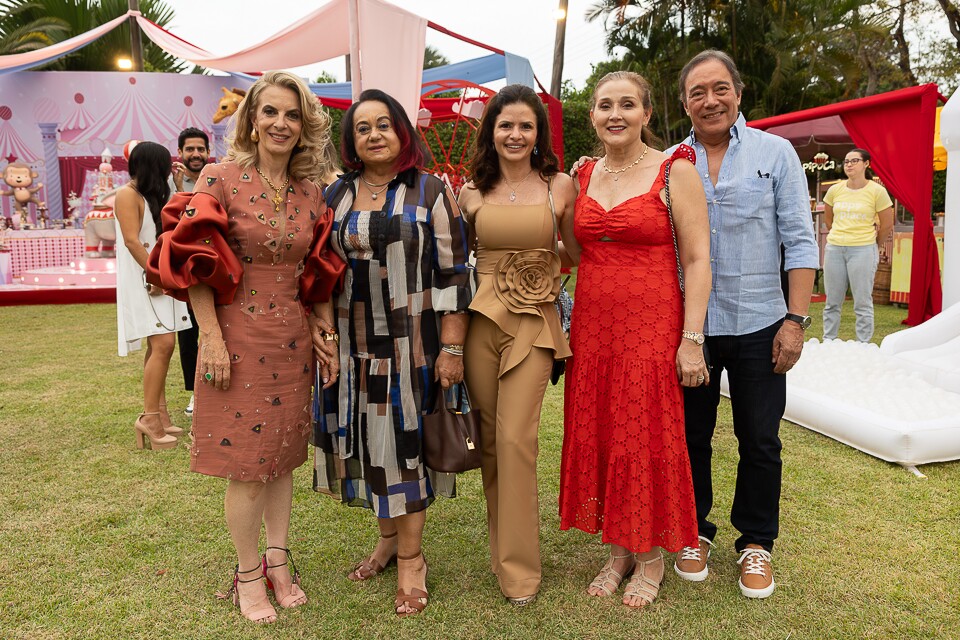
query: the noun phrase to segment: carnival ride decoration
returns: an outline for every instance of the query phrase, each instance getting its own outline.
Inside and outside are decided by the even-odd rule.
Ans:
[[[467,81],[454,80],[436,82],[434,88],[423,94],[422,105],[443,100],[432,96],[453,91],[458,92],[458,97],[448,99],[448,104],[443,102],[444,111],[435,115],[428,107],[422,106],[418,115],[417,126],[421,138],[430,150],[432,156],[426,170],[444,179],[456,195],[466,181],[467,169],[466,163],[472,139],[477,131],[486,100],[495,95],[494,91]]]
[[[12,162],[3,169],[2,179],[9,189],[0,191],[0,196],[11,196],[13,200],[14,212],[13,220],[14,228],[22,228],[30,225],[31,221],[28,205],[33,203],[39,210],[44,204],[35,196],[44,186],[38,182],[34,187],[34,180],[38,177],[38,173],[27,164],[22,162]],[[41,218],[38,213],[37,222]]]
[[[237,110],[240,103],[246,95],[246,91],[242,89],[221,87],[223,94],[212,117],[212,122],[216,124],[232,116]]]

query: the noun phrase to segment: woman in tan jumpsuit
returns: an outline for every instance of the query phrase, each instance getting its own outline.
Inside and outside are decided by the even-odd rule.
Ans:
[[[472,179],[460,192],[460,204],[475,239],[478,290],[469,308],[474,312],[465,346],[465,377],[473,404],[481,413],[482,476],[486,500],[492,571],[497,575],[501,590],[511,603],[522,606],[532,602],[540,588],[539,520],[536,464],[541,404],[554,361],[571,355],[554,304],[560,285],[560,260],[557,250],[557,228],[566,215],[572,220],[575,192],[572,180],[558,171],[559,162],[553,153],[546,109],[533,89],[520,85],[508,85],[486,104],[471,163]]]

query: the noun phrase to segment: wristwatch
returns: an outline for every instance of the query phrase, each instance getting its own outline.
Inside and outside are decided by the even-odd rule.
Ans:
[[[811,316],[803,316],[796,314],[790,313],[786,313],[784,319],[794,322],[798,324],[805,330],[811,326],[812,320]]]
[[[703,345],[705,341],[705,335],[702,333],[684,330],[682,332],[682,338],[687,339],[692,341],[698,345]]]

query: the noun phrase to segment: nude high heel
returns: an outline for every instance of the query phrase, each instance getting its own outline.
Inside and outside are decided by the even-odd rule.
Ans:
[[[165,404],[159,404],[160,411],[159,412],[161,423],[166,434],[179,437],[184,433],[183,429],[174,425],[171,420]]]
[[[156,450],[163,449],[168,449],[176,447],[178,441],[175,436],[164,434],[162,426],[158,425],[153,428],[149,427],[142,419],[147,416],[159,416],[160,412],[144,412],[139,416],[134,425],[137,449],[151,448]]]

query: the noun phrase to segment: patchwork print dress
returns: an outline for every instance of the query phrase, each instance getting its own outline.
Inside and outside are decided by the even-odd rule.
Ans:
[[[315,398],[314,442],[317,447],[314,484],[315,490],[337,494],[349,505],[371,508],[378,517],[389,518],[424,510],[438,494],[453,495],[455,475],[434,473],[425,468],[421,455],[422,416],[432,410],[438,383],[434,383],[434,365],[440,350],[440,317],[443,312],[466,311],[472,296],[472,277],[467,268],[467,228],[455,201],[441,180],[409,169],[388,185],[381,211],[357,211],[352,207],[359,182],[357,173],[345,175],[326,190],[335,217],[331,243],[335,253],[347,263],[343,292],[337,299],[337,320],[340,337],[341,372],[338,384]]]

